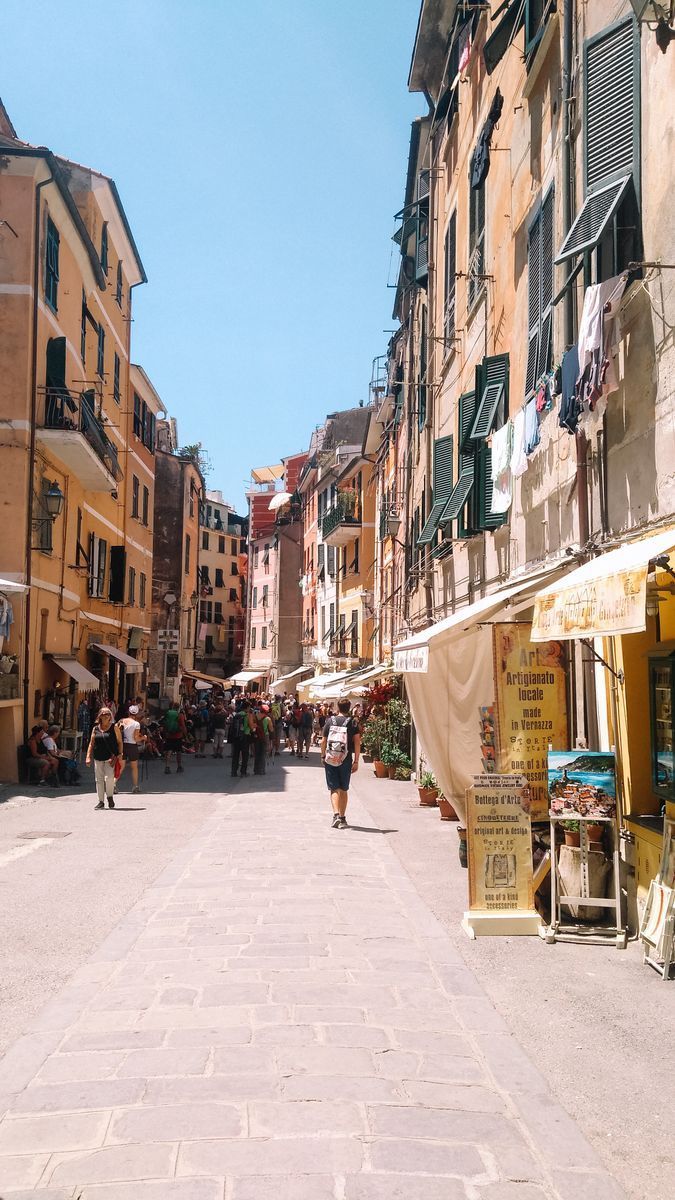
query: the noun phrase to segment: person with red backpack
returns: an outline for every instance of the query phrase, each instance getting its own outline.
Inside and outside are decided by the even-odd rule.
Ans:
[[[346,812],[351,775],[358,770],[361,744],[361,737],[358,724],[350,716],[351,702],[346,699],[338,703],[338,716],[329,716],[324,723],[321,747],[321,759],[325,766],[326,782],[330,793],[333,812],[332,828],[344,829],[348,827]]]

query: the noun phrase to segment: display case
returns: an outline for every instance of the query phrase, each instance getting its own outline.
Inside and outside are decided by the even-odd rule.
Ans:
[[[652,787],[655,794],[664,799],[675,800],[675,785],[674,754],[675,730],[673,716],[675,705],[675,652],[664,655],[653,655],[649,657],[649,673]]]

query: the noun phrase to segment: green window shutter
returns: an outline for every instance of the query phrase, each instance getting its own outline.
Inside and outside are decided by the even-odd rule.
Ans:
[[[476,395],[478,402],[476,413],[470,436],[474,440],[481,440],[487,437],[493,430],[503,424],[508,412],[508,390],[509,360],[508,353],[484,358],[480,368],[481,388],[476,387]]]
[[[491,461],[492,455],[490,447],[484,442],[479,449],[477,458],[478,494],[478,527],[483,530],[494,530],[504,524],[506,519],[506,514],[492,514],[491,509],[493,486],[491,475]]]
[[[433,501],[431,510],[417,541],[417,548],[421,548],[430,544],[433,540],[439,527],[442,515],[453,491],[452,481],[453,473],[453,436],[449,435],[434,442],[434,468]]]
[[[533,395],[539,380],[550,368],[551,354],[553,275],[554,193],[552,187],[546,196],[536,217],[531,226],[528,241],[528,352],[526,370],[525,393],[526,399]]]
[[[475,529],[474,517],[476,445],[469,436],[476,414],[476,391],[461,395],[459,399],[458,428],[459,443],[458,464],[459,470],[458,481],[443,515],[445,522],[458,516],[458,537],[468,537]],[[481,380],[481,365],[476,370],[476,377],[479,387]]]
[[[592,192],[599,185],[632,173],[638,187],[639,141],[639,39],[635,19],[631,16],[605,30],[584,44],[584,180],[586,193]]]
[[[541,289],[540,312],[541,330],[539,342],[538,378],[548,372],[552,363],[552,336],[554,281],[553,249],[554,243],[554,221],[555,209],[553,188],[551,188],[544,199],[541,214],[541,266],[540,271]]]
[[[533,394],[537,378],[540,338],[541,302],[541,257],[542,223],[540,210],[531,226],[528,241],[528,350],[526,370],[525,389],[526,398]]]
[[[418,203],[417,216],[416,249],[415,256],[415,279],[417,283],[425,285],[428,277],[428,252],[429,230],[429,213],[428,200]]]
[[[445,266],[444,289],[444,350],[447,354],[454,343],[456,327],[456,211],[452,212],[447,229],[445,239]]]

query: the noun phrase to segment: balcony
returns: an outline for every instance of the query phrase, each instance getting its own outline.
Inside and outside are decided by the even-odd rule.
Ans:
[[[351,500],[345,500],[338,495],[337,501],[327,512],[322,521],[322,539],[325,544],[331,546],[339,546],[346,545],[359,535],[361,528],[361,517],[359,509]]]
[[[95,414],[94,404],[95,392],[91,390],[74,395],[66,388],[40,388],[36,433],[36,440],[46,450],[55,455],[80,482],[85,490],[96,492],[113,492],[123,476],[119,463],[117,449],[106,433],[103,424]]]

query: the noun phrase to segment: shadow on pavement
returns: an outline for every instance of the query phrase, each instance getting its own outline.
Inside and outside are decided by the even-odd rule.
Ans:
[[[398,833],[398,829],[386,829],[374,827],[365,827],[349,824],[349,830],[356,832],[373,833],[385,835],[385,834]]]

